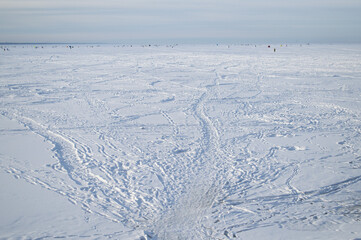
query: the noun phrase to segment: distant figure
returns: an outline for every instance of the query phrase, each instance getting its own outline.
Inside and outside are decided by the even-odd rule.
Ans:
[[[269,48],[272,46],[268,45],[268,49]]]
[[[276,48],[274,48],[274,52],[276,52]]]

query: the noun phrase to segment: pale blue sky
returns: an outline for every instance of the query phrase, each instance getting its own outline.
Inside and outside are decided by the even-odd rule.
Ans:
[[[305,42],[318,43],[361,43],[361,0],[233,0],[131,0],[127,1],[107,0],[0,0],[0,42],[73,42],[136,43],[140,42],[165,43],[183,42],[206,43],[222,42],[231,43]]]

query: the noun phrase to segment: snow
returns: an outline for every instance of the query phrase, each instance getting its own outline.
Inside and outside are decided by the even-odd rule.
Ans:
[[[74,45],[74,49],[61,45],[9,45],[9,51],[0,52],[0,193],[0,238],[15,239],[49,238],[136,239],[354,239],[361,238],[361,51],[361,45],[279,45],[269,48],[265,45],[184,45],[162,46]]]

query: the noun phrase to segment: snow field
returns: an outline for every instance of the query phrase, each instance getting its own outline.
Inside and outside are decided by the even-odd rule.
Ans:
[[[0,203],[2,209],[16,209],[19,204],[29,205],[38,198],[45,202],[54,200],[54,207],[49,204],[35,206],[32,213],[11,211],[1,218],[0,237],[9,238],[65,238],[177,239],[360,239],[361,123],[361,47],[357,45],[291,45],[277,48],[276,52],[264,45],[206,46],[153,46],[149,47],[101,45],[94,47],[78,44],[72,50],[60,45],[49,45],[36,49],[28,45],[16,45],[0,55],[1,135],[0,161],[1,177],[7,183],[0,188],[4,196]],[[22,201],[10,201],[23,192],[29,196]],[[58,226],[52,229],[46,224]],[[75,214],[66,210],[68,206]]]

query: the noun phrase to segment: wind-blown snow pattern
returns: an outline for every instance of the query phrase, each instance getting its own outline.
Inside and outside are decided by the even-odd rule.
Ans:
[[[0,54],[0,109],[2,142],[0,168],[2,172],[66,199],[85,216],[82,221],[95,221],[92,230],[80,222],[76,232],[67,219],[62,222],[64,231],[46,230],[40,225],[30,232],[16,230],[22,220],[0,225],[0,238],[37,238],[150,239],[361,239],[361,45],[293,45],[284,46],[247,45],[151,46],[75,45],[74,49],[61,45],[47,45],[35,48],[29,45],[15,45]],[[50,157],[40,162],[28,155],[20,157],[11,154],[9,149],[14,148],[20,153],[24,147],[21,143],[26,136],[41,139],[44,145],[34,141],[29,148],[43,147]],[[15,136],[17,141],[5,142]],[[1,192],[7,193],[3,185]]]

